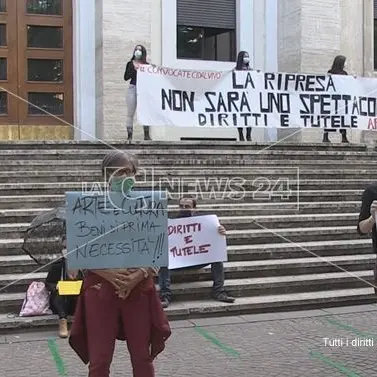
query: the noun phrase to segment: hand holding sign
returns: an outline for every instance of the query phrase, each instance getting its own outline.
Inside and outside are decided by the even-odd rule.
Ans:
[[[220,234],[223,236],[227,235],[226,234],[226,230],[224,226],[222,225],[221,224],[218,228],[219,235]]]

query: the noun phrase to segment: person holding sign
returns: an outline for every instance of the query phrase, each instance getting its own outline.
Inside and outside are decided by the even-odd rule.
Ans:
[[[134,50],[133,55],[131,59],[127,64],[126,69],[124,75],[124,81],[130,81],[127,96],[127,114],[126,123],[128,135],[128,140],[131,141],[133,134],[133,128],[134,118],[136,110],[137,104],[137,93],[136,89],[137,81],[137,71],[140,65],[144,65],[149,64],[147,61],[147,52],[145,47],[141,45],[137,45]],[[150,130],[148,126],[144,126],[144,140],[151,140],[150,135]]]
[[[164,350],[166,341],[171,334],[170,327],[158,296],[153,279],[156,273],[152,268],[134,268],[132,269],[100,270],[93,270],[87,271],[84,279],[82,292],[79,298],[70,337],[70,344],[85,364],[89,363],[89,377],[109,377],[116,339],[127,341],[127,346],[130,354],[134,377],[155,377],[153,362],[156,356]],[[118,191],[125,195],[131,191],[133,187],[137,170],[136,159],[131,155],[118,151],[114,151],[105,156],[102,165],[102,172],[109,185],[110,191]]]
[[[235,299],[227,294],[224,287],[224,283],[225,279],[223,262],[211,263],[211,270],[213,282],[212,296],[215,300],[227,303],[234,303]],[[159,273],[159,277],[160,297],[163,307],[167,308],[170,304],[172,297],[170,286],[170,270],[166,267],[161,267]],[[179,218],[190,217],[196,215],[196,206],[197,204],[195,199],[187,198],[182,198],[179,202],[180,213],[179,214]],[[223,225],[218,226],[218,231],[223,237],[227,233]],[[191,268],[194,269],[198,269],[206,267],[208,265],[201,265],[199,266],[185,267],[185,269]]]
[[[328,72],[328,74],[333,75],[348,75],[348,74],[344,69],[346,66],[346,57],[340,55],[335,57],[333,64],[331,68]],[[347,138],[347,130],[345,129],[340,129],[339,131],[342,136],[342,143],[349,143],[348,139]],[[332,132],[336,130],[333,129],[326,129],[324,132],[323,138],[323,142],[327,142],[326,143],[330,142],[328,132]]]
[[[239,71],[246,70],[251,70],[250,65],[250,60],[248,52],[244,51],[240,51],[237,58],[237,63],[235,69],[235,70]],[[237,130],[238,130],[239,138],[240,141],[245,141],[245,140],[242,127],[238,127]],[[246,139],[247,141],[251,141],[251,127],[247,127],[246,130]]]
[[[372,233],[373,250],[374,254],[377,254],[377,231],[376,224],[377,202],[377,183],[368,186],[362,195],[362,200],[358,224],[358,233],[361,235],[366,235]],[[374,269],[374,290],[377,295],[377,260]]]

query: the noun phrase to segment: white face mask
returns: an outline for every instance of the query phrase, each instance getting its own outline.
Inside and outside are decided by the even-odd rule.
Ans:
[[[344,64],[344,69],[348,67],[348,65],[346,61]]]
[[[248,57],[244,57],[243,60],[244,64],[248,64],[250,60]]]
[[[142,52],[140,50],[136,50],[134,53],[134,55],[136,59],[140,59],[142,56]]]

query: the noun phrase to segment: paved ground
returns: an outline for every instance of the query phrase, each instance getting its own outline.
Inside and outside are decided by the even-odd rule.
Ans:
[[[173,333],[166,350],[156,361],[157,377],[169,377],[176,375],[182,377],[244,377],[282,377],[341,376],[358,377],[377,376],[376,366],[377,338],[377,304],[348,308],[330,309],[301,312],[265,314],[235,317],[213,318],[172,322]],[[55,334],[38,332],[14,335],[0,336],[0,368],[2,376],[13,377],[47,377],[62,376],[83,377],[87,376],[86,368],[70,349],[66,341],[55,338]],[[112,377],[132,376],[128,355],[124,343],[118,343],[112,370]],[[58,354],[53,357],[54,344],[57,345]]]

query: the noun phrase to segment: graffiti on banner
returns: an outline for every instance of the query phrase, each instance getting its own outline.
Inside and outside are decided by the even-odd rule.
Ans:
[[[377,130],[377,79],[341,75],[280,73],[273,73],[257,71],[227,71],[217,72],[185,70],[154,66],[143,66],[138,72],[138,116],[140,123],[155,126],[204,127],[257,127],[346,129]]]
[[[169,269],[174,269],[206,264],[216,262],[227,261],[227,252],[226,237],[219,234],[218,229],[219,225],[219,221],[216,215],[208,215],[204,216],[199,216],[175,219],[169,219],[168,227],[169,241]]]
[[[167,235],[168,227],[167,206],[166,193],[156,191],[150,192],[134,192],[125,196],[121,193],[109,192],[105,194],[73,192],[66,193],[67,216],[66,220],[67,236],[67,259],[69,269],[95,269],[141,267],[168,267],[168,239]]]

